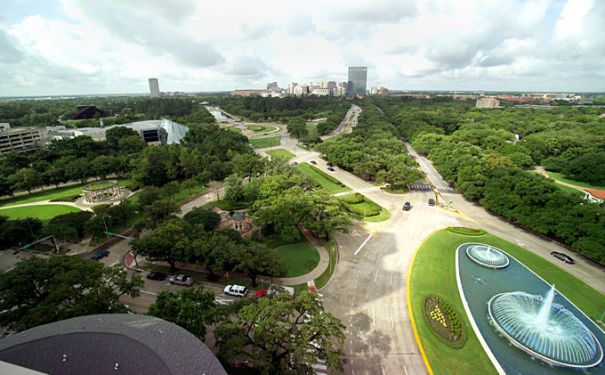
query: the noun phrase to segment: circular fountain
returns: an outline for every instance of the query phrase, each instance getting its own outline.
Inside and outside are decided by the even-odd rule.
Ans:
[[[545,297],[519,292],[502,293],[494,296],[488,301],[488,309],[491,322],[500,333],[504,336],[514,345],[532,356],[554,366],[568,367],[582,369],[593,367],[599,364],[603,358],[603,350],[599,342],[591,331],[570,311],[561,305],[554,303],[555,289],[553,285]]]
[[[476,263],[481,265],[485,267],[498,269],[499,268],[506,268],[509,264],[509,260],[507,256],[500,250],[489,245],[479,244],[474,244],[467,247],[466,250],[468,257]]]

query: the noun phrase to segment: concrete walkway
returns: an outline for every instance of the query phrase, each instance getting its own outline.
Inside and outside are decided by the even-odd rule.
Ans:
[[[52,202],[49,200],[45,200],[41,201],[33,202],[8,206],[4,206],[0,207],[0,210],[7,209],[25,207],[38,206],[47,205],[51,205],[68,206],[80,209],[86,211],[92,211],[92,208],[82,206],[72,202],[57,202],[59,201]]]

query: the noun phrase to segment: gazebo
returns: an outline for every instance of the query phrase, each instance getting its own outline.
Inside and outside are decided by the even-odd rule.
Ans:
[[[91,204],[108,201],[111,201],[117,199],[121,196],[122,191],[117,180],[106,180],[92,183],[87,185],[83,188],[84,198],[85,202]]]

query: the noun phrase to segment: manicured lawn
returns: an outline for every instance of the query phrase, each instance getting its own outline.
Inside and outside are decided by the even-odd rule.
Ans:
[[[313,270],[318,265],[320,257],[318,252],[312,245],[305,241],[297,243],[284,245],[275,248],[280,257],[287,265],[287,271],[284,277],[294,277],[303,275]]]
[[[250,144],[254,147],[257,148],[263,148],[270,147],[279,146],[281,142],[281,136],[271,136],[273,137],[253,138],[249,139]]]
[[[333,177],[324,172],[317,168],[307,163],[301,163],[296,166],[296,169],[308,177],[313,181],[318,184],[323,188],[330,194],[350,191],[351,189],[347,187],[343,184]]]
[[[601,185],[592,185],[587,183],[574,180],[565,177],[563,174],[555,172],[546,171],[549,176],[554,179],[563,182],[575,185],[592,189],[605,190],[605,186]]]
[[[306,127],[308,132],[308,136],[310,137],[314,137],[318,136],[317,125],[318,127],[319,122],[306,122]]]
[[[484,352],[469,322],[461,301],[457,286],[455,270],[455,251],[458,246],[467,242],[480,242],[498,247],[512,255],[550,283],[556,284],[558,290],[568,298],[594,320],[598,319],[605,309],[605,296],[552,263],[516,245],[490,234],[482,236],[465,236],[442,230],[431,235],[417,251],[409,280],[412,310],[419,335],[431,366],[436,374],[447,373],[447,374],[496,373],[488,358]],[[435,294],[445,299],[458,311],[462,314],[462,320],[468,332],[468,340],[461,349],[455,349],[446,345],[434,334],[423,318],[423,301],[428,294]]]
[[[278,149],[274,150],[270,150],[266,152],[269,155],[274,159],[277,158],[286,159],[284,160],[289,160],[295,157],[295,154],[294,154],[287,150],[283,149]]]
[[[279,128],[278,126],[267,124],[250,124],[250,123],[246,125],[247,129],[251,130],[256,133],[268,133],[277,131]]]
[[[229,131],[236,133],[241,134],[242,132],[240,128],[235,126],[231,126],[223,128],[226,129]]]
[[[81,211],[79,209],[71,206],[55,205],[41,205],[39,206],[31,206],[11,208],[6,208],[0,209],[0,216],[6,216],[10,219],[21,219],[29,217],[37,218],[43,221],[47,221],[57,216],[69,213]]]
[[[9,206],[48,200],[57,200],[62,198],[66,198],[81,194],[83,185],[81,183],[62,187],[57,189],[53,188],[47,189],[44,191],[40,191],[30,194],[23,194],[7,199],[0,201],[0,206]],[[132,185],[132,181],[125,179],[119,179],[120,186],[128,188]]]
[[[357,200],[349,201],[353,197],[353,193],[338,197],[341,200],[345,203],[345,207],[352,217],[358,220],[369,222],[380,222],[388,220],[390,217],[390,212],[386,209],[377,204],[366,197],[358,193],[354,193],[355,196],[360,196],[363,200],[357,203],[351,203]],[[375,215],[371,215],[372,212],[379,212]]]

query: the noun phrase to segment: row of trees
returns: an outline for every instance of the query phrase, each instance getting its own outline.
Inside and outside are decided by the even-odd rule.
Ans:
[[[527,112],[527,117],[519,116],[520,109],[507,109],[493,112],[471,109],[468,105],[451,102],[438,103],[406,101],[399,99],[380,99],[385,112],[392,117],[402,135],[410,138],[417,151],[427,154],[445,179],[455,183],[456,187],[465,197],[478,202],[488,209],[510,220],[569,245],[579,252],[600,262],[605,262],[605,209],[601,206],[583,201],[579,195],[563,192],[552,182],[524,168],[557,155],[576,157],[587,161],[584,170],[570,160],[564,167],[587,173],[598,173],[598,168],[586,160],[586,149],[578,150],[577,145],[581,139],[593,151],[603,139],[601,130],[588,134],[600,120],[596,114],[578,109],[569,108],[547,112]],[[544,119],[551,119],[575,129],[578,134],[573,136],[563,129],[558,135],[555,130],[562,126],[544,122]],[[444,112],[452,116],[446,121],[442,116]],[[502,121],[499,126],[495,119]]]
[[[405,146],[397,137],[397,131],[384,115],[380,112],[376,106],[370,104],[365,106],[356,126],[351,134],[334,137],[325,141],[316,147],[329,161],[369,181],[378,181],[388,183],[392,189],[405,189],[407,185],[421,179],[422,175],[418,169],[415,161],[408,156]]]

